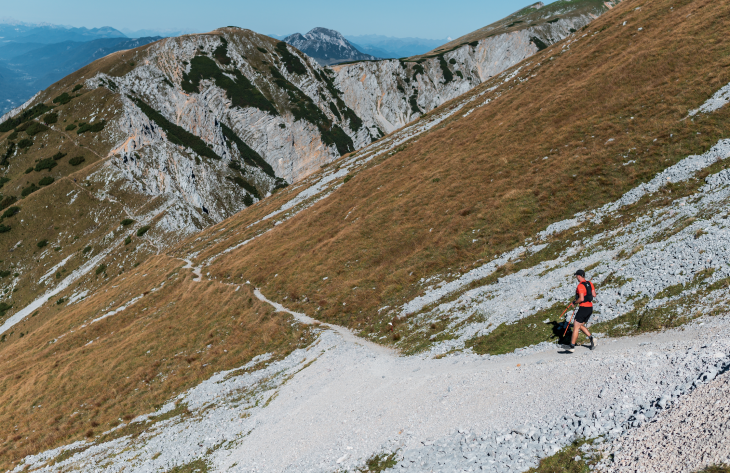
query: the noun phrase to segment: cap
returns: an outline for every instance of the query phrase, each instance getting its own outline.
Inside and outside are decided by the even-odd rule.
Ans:
[[[577,270],[574,275],[574,276],[578,276],[585,277],[585,271],[581,269],[582,270]]]

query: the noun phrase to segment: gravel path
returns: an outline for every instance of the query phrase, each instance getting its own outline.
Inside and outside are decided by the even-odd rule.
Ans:
[[[710,383],[700,387],[686,398],[682,403],[655,422],[648,423],[611,445],[606,452],[614,455],[614,464],[607,463],[605,471],[616,472],[633,472],[638,471],[649,473],[695,472],[712,465],[723,464],[730,464],[730,377],[726,372]]]

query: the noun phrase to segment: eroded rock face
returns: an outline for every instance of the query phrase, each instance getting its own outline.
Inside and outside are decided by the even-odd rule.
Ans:
[[[515,65],[539,51],[541,46],[555,44],[594,19],[589,15],[580,15],[550,23],[483,39],[474,45],[468,44],[443,54],[443,61],[454,79],[447,81],[440,57],[426,59],[419,64],[392,60],[333,66],[336,73],[335,83],[342,92],[344,102],[359,115],[367,127],[377,127],[388,134],[448,101],[470,90],[477,85]]]

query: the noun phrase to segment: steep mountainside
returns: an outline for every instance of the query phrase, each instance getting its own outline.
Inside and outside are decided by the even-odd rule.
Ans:
[[[296,33],[289,36],[284,39],[285,42],[295,47],[314,59],[322,66],[335,64],[343,62],[375,60],[378,58],[361,52],[340,33],[334,30],[318,27],[305,34]]]
[[[34,99],[0,135],[6,171],[3,196],[25,197],[3,212],[0,242],[8,251],[2,264],[3,316],[0,336],[0,424],[11,426],[0,438],[0,467],[19,471],[173,471],[364,471],[378,468],[522,471],[581,436],[610,442],[651,418],[727,368],[728,254],[729,58],[728,4],[706,0],[627,0],[589,25],[373,143],[300,172],[291,185],[229,217],[222,217],[249,195],[235,188],[236,176],[262,193],[276,183],[253,154],[238,159],[245,144],[278,171],[265,146],[264,125],[283,132],[310,122],[294,119],[299,89],[315,103],[339,104],[318,66],[288,46],[246,31],[229,29],[162,41],[98,61]],[[577,266],[587,269],[602,293],[592,331],[618,336],[670,329],[700,318],[710,327],[691,340],[660,334],[661,349],[639,349],[635,341],[606,341],[604,355],[555,354],[560,312],[575,290],[570,277]],[[574,419],[565,414],[575,407],[565,373],[580,373],[587,397]],[[349,137],[351,121],[330,118],[329,132],[337,125]],[[294,56],[305,70],[301,75],[287,70]],[[504,416],[500,406],[513,406],[525,415]],[[65,91],[52,111],[39,106]],[[235,106],[239,98],[257,106]],[[226,165],[235,160],[246,173]]]
[[[613,5],[609,2],[599,2],[595,0],[558,1],[546,7],[538,3],[517,12],[506,19],[440,47],[424,55],[398,60],[357,63],[333,67],[337,74],[335,85],[343,92],[343,101],[363,119],[366,126],[377,127],[386,133],[390,133],[451,99],[459,96],[485,81],[584,27]]]

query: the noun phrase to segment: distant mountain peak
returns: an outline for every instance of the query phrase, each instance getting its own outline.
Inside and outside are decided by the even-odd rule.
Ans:
[[[314,59],[321,65],[329,65],[343,62],[365,60],[374,60],[378,58],[364,53],[359,50],[340,33],[338,31],[322,27],[316,27],[305,34],[295,33],[285,38],[284,41],[300,50]]]

